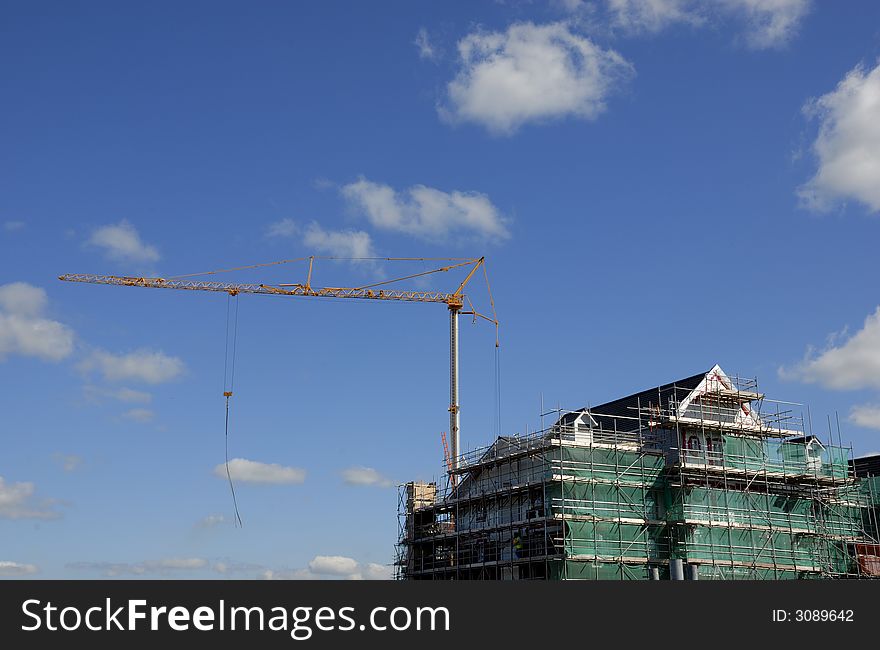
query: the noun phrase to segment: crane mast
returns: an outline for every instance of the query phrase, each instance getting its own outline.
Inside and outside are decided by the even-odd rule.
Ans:
[[[168,278],[87,274],[65,274],[58,277],[61,281],[120,286],[199,291],[221,292],[233,296],[244,294],[270,295],[425,303],[441,303],[447,305],[449,314],[450,378],[450,400],[449,411],[451,447],[449,473],[454,478],[459,467],[460,447],[459,346],[459,314],[469,314],[494,324],[496,328],[496,348],[498,344],[497,332],[498,322],[485,265],[485,258],[442,258],[452,263],[439,268],[357,287],[312,287],[311,283],[315,259],[342,259],[308,257]],[[189,279],[195,276],[214,274],[306,260],[310,263],[305,283],[278,284],[221,282]],[[466,276],[453,293],[429,290],[408,290],[387,286],[399,282],[417,277],[470,267]],[[492,310],[491,317],[478,312],[467,298],[464,290],[479,269],[483,270]],[[428,261],[428,258],[380,258],[386,261]],[[466,299],[470,308],[465,310]]]

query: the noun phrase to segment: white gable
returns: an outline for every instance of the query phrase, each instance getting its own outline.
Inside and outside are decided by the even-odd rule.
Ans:
[[[746,391],[739,391],[721,367],[717,363],[705,376],[698,386],[689,393],[679,404],[678,413],[679,417],[692,417],[688,413],[689,407],[697,419],[722,420],[748,428],[761,426],[760,418],[750,407],[749,402],[761,398],[759,394]],[[710,400],[703,401],[706,396],[714,398]],[[724,406],[719,405],[726,402]]]

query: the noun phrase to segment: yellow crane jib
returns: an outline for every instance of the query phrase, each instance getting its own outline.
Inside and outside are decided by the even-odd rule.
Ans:
[[[452,466],[449,473],[458,471],[460,448],[460,416],[458,366],[459,347],[458,342],[458,314],[469,314],[494,324],[496,331],[496,348],[498,344],[498,321],[484,258],[347,258],[310,256],[305,257],[176,276],[166,278],[91,274],[66,274],[58,276],[61,281],[106,285],[183,290],[220,292],[233,296],[244,294],[275,295],[363,300],[377,300],[420,303],[441,303],[447,305],[450,316],[450,404],[449,409]],[[447,263],[438,268],[356,287],[312,287],[315,259],[331,260],[364,260],[394,262],[422,262],[437,261]],[[190,279],[195,277],[304,261],[308,261],[308,271],[304,283],[240,283]],[[448,272],[460,268],[469,270],[454,292],[405,289],[390,285],[428,275]],[[483,272],[492,313],[489,317],[477,311],[463,291],[481,268]],[[464,310],[466,300],[471,309]]]

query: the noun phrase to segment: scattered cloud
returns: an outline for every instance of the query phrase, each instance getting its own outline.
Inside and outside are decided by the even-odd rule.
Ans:
[[[802,22],[810,10],[811,0],[716,0],[710,3],[699,0],[607,0],[604,4],[607,24],[614,30],[619,30],[627,34],[656,33],[675,25],[706,26],[730,20],[741,24],[743,42],[750,48],[759,50],[784,48],[796,35]],[[579,14],[585,11],[594,12],[596,6],[572,2],[569,11]]]
[[[39,572],[39,568],[33,564],[25,564],[9,561],[0,561],[0,576],[5,577],[20,577],[35,574]]]
[[[342,556],[323,556],[319,555],[314,557],[308,564],[309,570],[317,574],[325,574],[341,576],[351,575],[357,571],[358,567],[357,561],[351,558]]]
[[[323,191],[336,188],[337,184],[333,181],[325,177],[318,177],[312,180],[312,185],[315,189],[319,191]]]
[[[136,576],[157,575],[163,575],[188,571],[195,571],[208,568],[209,564],[207,560],[200,558],[168,558],[159,560],[136,563],[88,562],[78,562],[67,564],[67,568],[91,572],[97,572],[107,577],[116,577],[130,575]]]
[[[306,229],[303,242],[307,246],[317,251],[337,257],[354,258],[370,258],[376,256],[370,235],[366,232],[350,230],[338,231],[325,231],[317,222],[312,222]]]
[[[211,566],[212,570],[220,574],[228,577],[237,574],[248,574],[252,576],[256,576],[261,577],[266,570],[264,566],[257,564],[241,562],[217,561]]]
[[[75,562],[66,565],[68,569],[100,574],[106,577],[162,577],[190,572],[201,573],[211,571],[224,579],[237,578],[276,580],[340,579],[357,580],[386,580],[392,577],[392,567],[374,563],[362,563],[344,556],[319,556],[314,557],[305,568],[272,568],[259,564],[222,559],[212,561],[202,558],[171,558],[135,563],[117,562]]]
[[[111,399],[125,403],[134,403],[147,404],[152,401],[152,395],[148,392],[136,390],[124,387],[116,388],[108,388],[91,385],[86,385],[83,389],[85,395],[88,399],[97,401],[106,398]]]
[[[365,580],[390,580],[393,576],[393,569],[389,566],[376,563],[369,563],[361,566],[361,578]]]
[[[85,372],[96,370],[100,372],[107,381],[120,381],[135,380],[150,384],[159,384],[178,378],[185,370],[185,365],[181,359],[167,355],[160,351],[154,351],[146,349],[140,349],[130,353],[117,355],[101,350],[95,350],[84,360],[80,364],[80,369]]]
[[[446,192],[422,185],[416,185],[400,192],[395,191],[392,187],[361,178],[357,181],[346,185],[341,190],[344,197],[377,228],[411,235],[424,239],[444,239],[452,233],[465,233],[496,240],[503,240],[509,237],[505,219],[484,193],[458,191]]]
[[[792,368],[779,368],[780,377],[784,379],[793,379],[809,383],[817,383],[826,388],[838,390],[852,390],[868,388],[880,388],[880,306],[867,317],[862,328],[848,339],[845,331],[832,337],[831,342],[825,349],[817,353],[815,349],[808,348],[803,360]]]
[[[74,351],[74,332],[64,324],[47,318],[43,315],[48,305],[47,293],[41,288],[22,282],[0,285],[0,361],[10,354],[33,357],[55,362],[65,359]]]
[[[852,408],[849,416],[849,420],[858,426],[866,428],[876,429],[880,430],[880,404],[866,404],[862,405],[857,405]]]
[[[75,454],[70,454],[54,453],[53,458],[58,462],[59,462],[65,472],[70,473],[75,471],[81,467],[84,461],[83,457]]]
[[[118,224],[103,226],[95,230],[89,238],[88,243],[103,250],[110,259],[122,261],[141,262],[157,262],[161,257],[157,248],[144,242],[134,226],[126,220],[122,220]]]
[[[441,117],[453,122],[476,122],[496,134],[511,134],[527,122],[539,122],[567,117],[592,120],[604,111],[608,95],[634,74],[634,67],[615,51],[603,49],[584,36],[574,32],[568,24],[561,22],[539,25],[529,22],[514,23],[504,32],[477,31],[466,36],[458,44],[460,70],[447,87],[447,105],[440,108]]]
[[[440,57],[440,53],[438,49],[431,41],[430,37],[426,28],[421,27],[417,33],[414,43],[418,50],[420,58],[424,60],[436,61]]]
[[[307,569],[262,569],[259,577],[265,580],[307,580],[320,579],[321,576],[314,574]]]
[[[0,309],[7,313],[30,317],[40,316],[48,306],[48,299],[45,291],[41,288],[22,282],[15,282],[0,286]]]
[[[154,420],[155,414],[152,410],[144,408],[134,408],[125,412],[122,417],[137,422],[144,423]]]
[[[722,6],[744,17],[746,24],[745,38],[748,45],[754,49],[777,49],[786,46],[797,33],[802,20],[810,11],[811,0],[723,0]]]
[[[284,484],[300,484],[304,482],[306,477],[306,471],[301,468],[284,466],[277,464],[270,464],[239,458],[229,460],[229,472],[233,480],[240,483],[273,484],[279,485]],[[222,462],[214,468],[213,472],[215,476],[226,479],[227,475],[226,465]]]
[[[797,191],[802,204],[813,210],[826,211],[842,200],[853,199],[862,203],[872,212],[880,212],[880,62],[871,70],[860,64],[849,72],[833,91],[807,103],[804,108],[805,115],[819,121],[818,135],[811,148],[818,163],[818,168],[814,176]]]
[[[146,562],[142,564],[149,569],[154,570],[183,570],[204,568],[208,564],[206,560],[199,558],[170,558],[152,562]]]
[[[266,236],[290,238],[302,234],[304,245],[316,251],[337,257],[360,258],[375,257],[372,240],[367,232],[351,230],[326,230],[318,223],[314,221],[307,225],[304,230],[292,219],[284,219],[269,225]]]
[[[212,514],[203,518],[196,523],[196,528],[212,528],[226,523],[227,519],[224,515]],[[224,477],[225,475],[225,469],[224,471]]]
[[[344,556],[324,556],[320,555],[315,557],[308,563],[308,571],[317,576],[330,576],[356,580],[386,580],[392,577],[391,567],[373,563],[362,564],[352,558]]]
[[[345,483],[349,485],[358,486],[366,486],[389,487],[393,485],[392,481],[385,477],[376,470],[372,468],[359,466],[343,469],[342,474]]]
[[[3,225],[4,230],[11,233],[20,231],[25,228],[25,221],[6,221]]]
[[[270,237],[292,237],[297,235],[300,231],[298,224],[293,219],[285,218],[273,223],[268,226],[265,234]]]
[[[692,0],[606,0],[612,26],[628,32],[657,32],[677,23],[700,24],[705,20],[699,13],[700,7]]]
[[[53,507],[55,503],[51,500],[38,500],[35,496],[35,485],[31,482],[7,483],[4,478],[0,475],[0,518],[11,519],[55,519],[61,516]]]

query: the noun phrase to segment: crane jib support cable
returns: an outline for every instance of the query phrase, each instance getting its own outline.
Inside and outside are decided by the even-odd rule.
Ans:
[[[373,301],[377,300],[416,303],[437,303],[446,305],[451,313],[473,315],[475,321],[484,320],[495,325],[496,369],[496,407],[498,432],[502,430],[501,413],[501,356],[499,338],[499,324],[486,264],[485,257],[463,258],[400,257],[345,257],[310,256],[225,268],[219,270],[163,277],[121,276],[98,274],[64,274],[59,276],[59,281],[131,287],[153,288],[226,293],[230,298],[245,294],[323,298]],[[313,283],[316,260],[355,261],[414,262],[421,263],[422,271],[358,286],[317,286]],[[239,272],[290,264],[307,261],[309,270],[303,282],[289,283],[234,282],[196,279],[200,276],[215,276],[231,272]],[[397,283],[449,272],[456,269],[467,270],[465,276],[454,291],[415,286],[409,289],[399,287]],[[491,315],[480,313],[465,293],[465,289],[481,269],[485,281]],[[454,440],[457,453],[460,434],[457,373],[450,372],[451,403],[449,410],[455,421],[451,422],[450,435]],[[227,404],[227,439],[229,399],[232,395],[232,388],[225,385],[228,366],[224,372],[224,392]],[[229,358],[229,332],[230,308],[227,302],[227,367]],[[235,495],[227,454],[227,474],[235,503]],[[438,262],[443,265],[426,271],[426,262]],[[234,370],[235,334],[233,330],[233,374]],[[450,338],[450,344],[457,343],[457,326],[455,336]],[[457,371],[458,365],[456,358],[452,364]],[[236,522],[240,522],[236,504]],[[236,301],[236,321],[238,305]],[[465,311],[466,304],[471,308]]]
[[[225,469],[232,497],[234,513],[234,526],[243,527],[243,523],[239,512],[234,485],[229,467],[229,422],[230,400],[233,394],[237,336],[238,312],[238,297],[230,295],[227,298],[226,331],[224,367],[224,386],[223,394],[225,398]],[[232,332],[231,372],[227,373],[230,368],[230,302],[235,298],[235,311]]]

